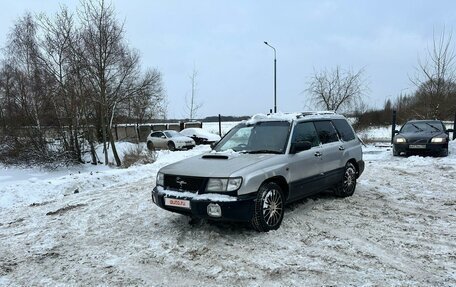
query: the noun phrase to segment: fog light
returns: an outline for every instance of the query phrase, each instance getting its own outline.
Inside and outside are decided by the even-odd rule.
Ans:
[[[222,213],[221,211],[221,207],[217,204],[212,203],[207,206],[207,212],[209,216],[214,217],[221,217]]]

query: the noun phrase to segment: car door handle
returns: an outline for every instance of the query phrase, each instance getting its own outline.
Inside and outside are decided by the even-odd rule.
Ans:
[[[339,150],[342,151],[346,149],[342,146],[339,146]]]
[[[316,151],[314,155],[317,157],[321,157],[323,155],[321,153],[317,151],[317,153]]]

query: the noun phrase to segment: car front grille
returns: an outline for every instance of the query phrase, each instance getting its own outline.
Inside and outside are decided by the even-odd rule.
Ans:
[[[165,188],[169,188],[178,190],[187,191],[195,193],[200,190],[204,190],[204,178],[200,177],[179,176],[173,175],[165,175],[164,178],[164,182]]]
[[[428,143],[428,140],[426,139],[417,139],[413,140],[411,140],[410,139],[409,144],[424,144]]]

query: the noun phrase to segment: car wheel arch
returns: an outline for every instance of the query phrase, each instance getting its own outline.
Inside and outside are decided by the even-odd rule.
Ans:
[[[169,140],[167,143],[167,147],[172,151],[177,149],[177,145],[176,144],[173,140]]]
[[[155,146],[151,140],[148,140],[146,144],[147,148],[150,150],[155,150]]]
[[[353,164],[356,170],[356,178],[358,178],[360,176],[359,171],[359,165],[357,161],[353,158],[349,160],[348,160],[346,164],[350,163]]]
[[[282,176],[276,176],[267,179],[263,181],[260,185],[261,186],[267,183],[272,182],[276,183],[277,184],[281,187],[285,201],[285,203],[288,199],[289,191],[289,187],[288,183],[284,177]]]

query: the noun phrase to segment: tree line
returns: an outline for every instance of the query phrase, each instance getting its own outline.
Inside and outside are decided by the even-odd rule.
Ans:
[[[396,109],[398,122],[402,123],[411,119],[431,119],[452,120],[456,111],[456,85],[455,54],[453,46],[452,33],[443,32],[439,35],[434,34],[433,41],[427,50],[427,54],[419,61],[414,75],[409,78],[416,90],[408,94],[400,94],[393,100],[389,99],[385,101],[383,108],[377,109],[369,108],[367,104],[368,85],[364,79],[364,70],[355,71],[347,70],[337,67],[331,70],[316,71],[310,81],[307,91],[310,101],[320,108],[327,110],[332,110],[352,114],[358,119],[355,127],[361,129],[369,126],[390,124],[392,120],[392,111]]]
[[[143,69],[139,52],[128,45],[125,39],[125,31],[123,23],[116,19],[113,5],[103,0],[96,1],[82,0],[76,13],[72,13],[64,6],[53,16],[44,14],[34,15],[27,13],[18,19],[9,33],[7,42],[0,55],[0,160],[52,162],[57,161],[82,162],[85,150],[91,153],[92,163],[98,163],[94,146],[98,143],[103,143],[104,163],[108,163],[108,144],[112,150],[117,166],[121,165],[111,130],[112,124],[118,120],[140,123],[155,117],[161,117],[165,110],[165,93],[160,72],[154,68]],[[50,141],[47,132],[50,125],[57,134],[58,141]]]

